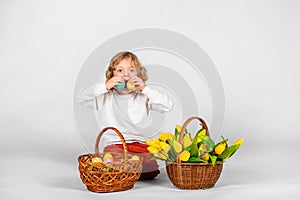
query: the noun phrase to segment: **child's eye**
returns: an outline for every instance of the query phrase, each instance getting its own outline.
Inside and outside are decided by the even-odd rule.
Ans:
[[[117,69],[117,72],[120,73],[122,72],[122,69]]]
[[[134,69],[130,69],[131,74],[132,73],[136,72],[136,70]]]

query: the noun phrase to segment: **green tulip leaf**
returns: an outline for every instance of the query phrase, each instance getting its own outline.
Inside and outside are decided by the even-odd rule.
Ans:
[[[190,157],[188,161],[186,162],[203,162],[203,160],[201,158],[197,157]]]
[[[180,132],[175,128],[175,133],[172,139],[172,141],[177,140]]]
[[[196,135],[193,140],[191,145],[189,145],[191,146],[187,148],[190,148],[191,157],[197,157],[198,155],[198,137],[200,137]]]
[[[233,145],[229,147],[224,150],[222,154],[217,157],[221,159],[222,159],[222,160],[230,158],[237,150],[238,149],[240,145]]]
[[[224,139],[223,137],[223,140],[216,144],[215,147],[219,145],[220,144],[221,144],[225,143],[227,148],[228,146],[227,147],[228,139]]]
[[[217,160],[217,156],[213,155],[209,155],[210,159],[212,163],[212,166],[214,166]]]

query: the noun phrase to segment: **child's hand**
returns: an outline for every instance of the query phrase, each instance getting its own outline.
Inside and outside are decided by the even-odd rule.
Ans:
[[[125,83],[125,80],[121,77],[115,76],[110,79],[106,81],[106,89],[109,90],[118,85],[121,85]]]
[[[141,91],[145,88],[146,84],[145,83],[140,77],[136,76],[135,76],[131,78],[130,77],[129,82],[135,85],[136,89]]]

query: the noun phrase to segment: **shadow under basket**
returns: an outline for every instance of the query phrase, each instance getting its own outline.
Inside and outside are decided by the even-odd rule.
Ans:
[[[201,189],[206,189],[214,187],[215,184],[219,178],[221,174],[223,166],[223,162],[217,163],[213,166],[209,163],[184,163],[170,162],[166,162],[166,168],[168,176],[170,180],[173,184],[176,187],[180,189],[194,190]]]

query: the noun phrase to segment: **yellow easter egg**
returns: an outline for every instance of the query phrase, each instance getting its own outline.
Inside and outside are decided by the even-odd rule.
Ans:
[[[134,90],[135,89],[135,85],[134,85],[129,82],[128,81],[126,85],[129,90]]]
[[[131,157],[131,160],[140,160],[140,157],[136,155],[135,155]]]
[[[108,158],[113,158],[112,154],[108,153],[105,153],[104,157],[103,158],[104,160]]]
[[[94,157],[93,159],[92,157],[92,163],[101,163],[102,161],[102,159],[98,157]]]

